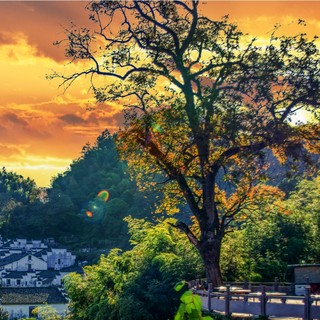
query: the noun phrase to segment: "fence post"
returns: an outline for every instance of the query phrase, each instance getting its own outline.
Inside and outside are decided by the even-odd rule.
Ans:
[[[225,316],[230,316],[230,285],[228,285],[230,284],[226,285],[225,302]]]
[[[208,310],[210,313],[211,309],[211,296],[212,288],[212,284],[210,281],[208,284]]]
[[[305,289],[304,306],[304,320],[310,320],[311,318],[311,311],[310,294],[310,286],[307,285]]]
[[[261,294],[261,298],[260,302],[261,308],[260,315],[265,316],[266,316],[266,305],[267,299],[266,294],[266,290],[265,286],[262,286]]]
[[[290,286],[290,294],[293,294],[294,296],[295,292],[295,287],[294,283],[291,283]]]
[[[274,282],[273,289],[276,293],[277,291],[278,293],[279,287],[278,277],[275,277]]]

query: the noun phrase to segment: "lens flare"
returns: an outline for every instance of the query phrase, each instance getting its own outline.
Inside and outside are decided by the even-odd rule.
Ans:
[[[154,132],[162,133],[163,131],[162,127],[158,124],[156,123],[152,123],[152,125],[151,125]]]
[[[87,217],[92,218],[93,217],[93,213],[90,211],[86,211],[86,213]]]
[[[108,201],[109,197],[109,192],[107,190],[103,190],[99,192],[97,196],[99,198],[106,202]]]

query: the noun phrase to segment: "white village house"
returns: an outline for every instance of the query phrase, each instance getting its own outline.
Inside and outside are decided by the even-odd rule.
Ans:
[[[10,320],[24,318],[32,316],[32,311],[35,307],[40,306],[44,304],[48,304],[54,308],[62,315],[66,314],[67,309],[67,305],[68,301],[58,288],[54,287],[40,288],[33,288],[0,288],[0,294],[1,304],[2,308],[8,312]]]
[[[23,271],[44,270],[48,270],[48,266],[46,261],[40,258],[39,258],[32,254],[26,253],[14,253],[10,255],[9,255],[4,258],[0,259],[0,272],[2,275],[2,271]]]
[[[67,299],[63,293],[62,284],[62,278],[67,274],[74,271],[82,273],[82,268],[75,266],[76,256],[64,248],[59,248],[55,246],[52,240],[44,242],[37,240],[16,239],[4,241],[0,236],[0,291],[1,307],[9,312],[10,319],[19,319],[25,317],[30,317],[33,308],[42,304],[49,304],[56,309],[62,314],[66,312],[67,308]]]

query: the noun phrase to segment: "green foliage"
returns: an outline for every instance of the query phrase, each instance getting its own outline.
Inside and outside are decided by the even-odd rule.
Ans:
[[[109,249],[115,246],[123,248],[128,247],[127,223],[123,222],[124,217],[131,215],[135,217],[150,217],[154,200],[154,196],[150,191],[148,195],[138,191],[135,181],[131,179],[127,171],[127,166],[124,161],[120,161],[115,147],[114,138],[106,130],[98,138],[94,145],[87,145],[83,148],[82,155],[70,165],[70,169],[54,178],[52,182],[52,187],[47,190],[47,196],[41,201],[34,201],[13,210],[17,203],[16,199],[8,211],[7,220],[1,230],[2,234],[9,237],[21,236],[37,238],[53,237],[59,242],[69,246],[73,249],[92,248],[100,248]],[[7,207],[12,204],[12,194],[17,195],[19,189],[16,180],[21,181],[20,176],[9,173],[3,170],[0,180],[0,202],[1,200],[1,181],[4,180],[3,187],[11,190]],[[107,190],[110,196],[107,202],[97,196],[101,190]],[[93,218],[89,218],[86,214],[87,210],[93,212]]]
[[[38,190],[36,189],[36,185],[34,181],[29,178],[26,179],[22,176],[17,174],[13,172],[9,172],[3,167],[0,173],[0,191],[1,199],[5,195],[13,199],[18,202],[23,204],[30,203],[36,199],[38,194]]]
[[[32,311],[33,314],[36,315],[38,320],[63,320],[63,316],[60,315],[56,309],[49,305],[44,305],[34,308]]]
[[[224,277],[228,281],[242,280],[246,279],[252,281],[273,281],[275,277],[284,280],[288,264],[309,263],[317,263],[320,251],[319,242],[320,238],[319,219],[319,205],[320,184],[319,176],[312,178],[304,179],[297,185],[296,189],[289,194],[287,199],[283,199],[278,202],[276,206],[269,207],[270,202],[275,203],[274,197],[268,200],[266,196],[264,202],[260,204],[258,212],[254,214],[242,224],[239,230],[233,232],[230,237],[226,236],[222,249],[222,266]]]
[[[193,295],[192,291],[188,291],[190,290],[184,292],[180,298],[181,303],[176,314],[174,318],[174,320],[181,320],[188,319],[192,320],[197,319],[202,319],[202,306],[200,297],[196,295]]]
[[[61,217],[60,224],[56,226],[58,230],[63,231],[65,235],[74,234],[78,237],[70,240],[76,245],[83,246],[83,242],[95,246],[111,248],[117,246],[125,247],[128,241],[127,226],[123,221],[124,217],[130,214],[136,217],[144,217],[149,215],[151,210],[151,201],[137,190],[136,183],[130,179],[125,162],[121,161],[115,148],[114,138],[106,130],[98,137],[95,146],[86,145],[83,149],[83,156],[72,163],[69,170],[55,178],[52,183],[52,189],[48,191],[47,215]],[[107,190],[110,196],[107,202],[96,198],[101,190]],[[93,212],[93,218],[86,217],[87,211]],[[72,223],[67,224],[64,220],[68,220]],[[58,208],[55,213],[54,207]]]
[[[9,320],[9,313],[2,307],[0,307],[0,319],[3,320]]]
[[[320,175],[319,174],[315,177],[302,180],[297,186],[296,190],[290,193],[288,200],[285,203],[286,208],[290,214],[290,220],[300,227],[298,230],[293,230],[290,238],[288,238],[288,242],[291,248],[292,252],[294,252],[296,247],[304,246],[304,251],[298,258],[300,263],[304,262],[307,263],[318,263],[320,252],[320,245],[319,247],[320,239]],[[300,233],[303,238],[303,244],[296,235]]]
[[[293,259],[297,259],[301,252],[301,248],[297,247],[297,252],[288,252],[288,246],[286,242],[286,235],[282,232],[281,228],[283,220],[278,217],[278,219],[266,220],[258,224],[248,225],[241,230],[233,233],[232,240],[227,237],[226,242],[229,247],[229,251],[232,247],[232,257],[224,255],[223,268],[225,271],[224,276],[229,280],[242,280],[246,279],[250,281],[274,281],[274,278],[284,279],[286,268],[289,261]],[[238,242],[233,248],[227,241]],[[294,228],[291,224],[287,223],[286,228]],[[298,237],[304,235],[296,235]]]
[[[270,39],[261,46],[258,39],[246,36],[227,16],[218,21],[214,21],[200,13],[198,1],[126,1],[95,1],[87,7],[94,25],[92,29],[83,28],[66,30],[65,48],[67,56],[74,62],[78,60],[91,60],[89,67],[69,75],[55,73],[50,78],[61,77],[63,84],[69,85],[79,77],[90,74],[92,78],[92,91],[99,102],[112,101],[125,105],[125,126],[119,134],[118,146],[122,156],[127,159],[142,188],[154,189],[159,175],[167,175],[160,186],[165,195],[159,212],[175,214],[187,203],[189,208],[185,215],[193,215],[198,224],[198,233],[194,233],[185,223],[186,218],[179,222],[178,227],[183,230],[202,256],[208,276],[215,286],[222,284],[219,266],[221,245],[224,235],[235,227],[235,221],[251,200],[250,193],[258,181],[266,181],[265,150],[271,151],[282,164],[288,159],[302,158],[307,164],[306,150],[319,154],[319,132],[320,79],[319,72],[320,54],[316,36],[309,40],[303,29],[299,34],[284,37],[276,27],[270,34]],[[297,110],[306,111],[314,117],[312,122],[292,124],[292,118]],[[105,76],[107,81],[93,80]]]
[[[181,295],[180,300],[180,304],[176,314],[175,313],[174,320],[188,320],[186,319],[193,320],[201,319],[206,320],[212,320],[212,317],[208,316],[202,316],[202,304],[201,299],[198,295],[194,295],[191,290],[187,290]],[[184,288],[186,283],[182,281],[174,286],[175,291],[179,292]]]
[[[26,179],[19,175],[13,172],[9,172],[3,167],[0,173],[0,224],[1,232],[2,236],[6,236],[10,235],[10,231],[12,227],[12,220],[16,230],[16,234],[19,234],[19,227],[24,220],[17,221],[16,225],[14,217],[19,216],[21,212],[26,211],[28,207],[32,207],[36,205],[39,201],[39,197],[40,191],[38,190],[34,181],[28,178]]]
[[[193,248],[180,233],[165,221],[157,225],[141,220],[130,218],[127,219],[131,236],[132,249],[124,252],[118,249],[111,250],[108,256],[101,256],[99,263],[96,265],[85,267],[85,273],[84,277],[77,274],[70,274],[65,279],[65,287],[70,298],[71,319],[96,320],[108,319],[112,320],[121,319],[165,319],[172,318],[179,304],[179,294],[172,289],[177,280],[185,279],[190,280],[201,276],[202,271],[200,259]]]

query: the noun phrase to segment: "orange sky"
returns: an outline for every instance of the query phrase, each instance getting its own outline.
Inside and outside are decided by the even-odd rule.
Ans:
[[[65,93],[58,87],[59,82],[46,80],[44,76],[53,70],[62,71],[66,68],[70,69],[63,55],[63,50],[53,46],[52,42],[63,38],[63,27],[67,27],[72,20],[79,25],[88,23],[88,13],[84,9],[85,3],[78,1],[67,2],[57,1],[0,1],[0,161],[0,165],[35,180],[39,186],[48,186],[52,176],[65,170],[72,160],[79,156],[83,145],[88,142],[94,142],[99,133],[105,129],[116,130],[121,124],[121,110],[116,104],[101,105],[91,110],[95,103],[87,91],[88,85],[85,80],[79,81]],[[207,1],[202,7],[203,12],[213,18],[218,18],[226,14],[230,15],[231,20],[237,21],[242,30],[258,36],[266,37],[273,26],[278,22],[286,26],[287,30],[293,29],[292,23],[299,18],[307,21],[309,35],[320,34],[320,1],[307,2],[271,1],[267,2],[249,1]]]

